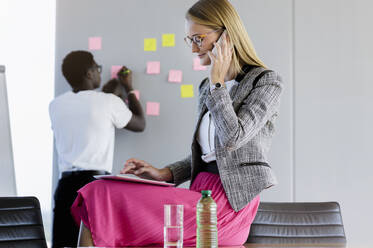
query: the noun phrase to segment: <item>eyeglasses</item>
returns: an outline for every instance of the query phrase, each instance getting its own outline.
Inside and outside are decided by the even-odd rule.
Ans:
[[[192,46],[194,42],[199,48],[202,46],[203,39],[207,37],[207,35],[221,30],[222,28],[218,28],[220,29],[213,30],[207,33],[198,35],[195,35],[191,37],[186,36],[184,39],[184,40],[189,47],[193,47]]]
[[[93,68],[93,69],[97,69],[97,70],[100,74],[102,71],[102,65],[99,65],[95,64]]]

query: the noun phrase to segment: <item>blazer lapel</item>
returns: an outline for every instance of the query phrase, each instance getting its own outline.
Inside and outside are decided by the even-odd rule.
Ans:
[[[200,101],[199,106],[201,106],[199,112],[199,114],[195,129],[194,128],[193,143],[196,139],[196,138],[199,127],[201,121],[203,116],[207,113],[208,110],[206,104],[205,104],[209,91],[208,93],[209,87],[209,82],[206,83],[207,87],[205,87],[202,91],[200,98]]]
[[[201,121],[203,116],[207,113],[208,110],[206,105],[204,104],[203,104],[201,112],[200,112],[196,126],[194,130],[193,141],[197,140],[196,139],[199,127]]]

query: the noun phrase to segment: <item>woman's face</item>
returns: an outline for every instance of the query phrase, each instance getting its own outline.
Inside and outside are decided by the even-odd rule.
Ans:
[[[206,66],[211,64],[211,61],[207,53],[207,52],[212,50],[214,46],[213,43],[217,41],[220,36],[221,32],[220,30],[216,32],[212,29],[206,26],[201,25],[197,24],[190,20],[186,20],[186,25],[185,25],[187,37],[192,38],[195,36],[204,35],[205,35],[199,47],[196,43],[192,42],[192,53],[197,53],[198,57],[200,58],[201,64]]]

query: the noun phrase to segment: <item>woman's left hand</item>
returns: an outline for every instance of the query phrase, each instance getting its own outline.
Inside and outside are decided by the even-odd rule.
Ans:
[[[159,169],[144,161],[138,159],[132,158],[128,160],[127,160],[124,166],[124,168],[119,172],[122,174],[133,174],[145,179],[150,179],[160,181],[171,181],[172,179],[172,173],[170,169],[168,168]]]
[[[221,35],[220,39],[220,41],[214,43],[215,48],[213,49],[213,53],[212,51],[208,51],[208,56],[210,57],[211,63],[210,78],[210,82],[214,84],[218,82],[223,83],[224,83],[226,74],[228,73],[232,59],[232,55],[233,49],[229,41],[227,36],[226,31]]]

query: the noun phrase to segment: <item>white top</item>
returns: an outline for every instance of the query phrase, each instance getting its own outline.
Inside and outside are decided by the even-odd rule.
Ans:
[[[202,153],[201,157],[203,161],[207,163],[216,160],[215,151],[215,144],[214,140],[215,132],[215,126],[210,111],[208,111],[202,118],[198,131],[197,138],[197,140],[200,145]],[[229,92],[235,84],[239,83],[233,79],[229,81],[225,82],[226,87]]]
[[[76,93],[68,92],[63,94],[54,99],[50,104],[49,109],[50,118],[55,140],[58,157],[58,164],[60,172],[78,170],[105,170],[111,173],[112,169],[115,134],[115,128],[122,128],[126,126],[132,117],[132,113],[121,99],[115,95],[91,90],[87,90]]]

